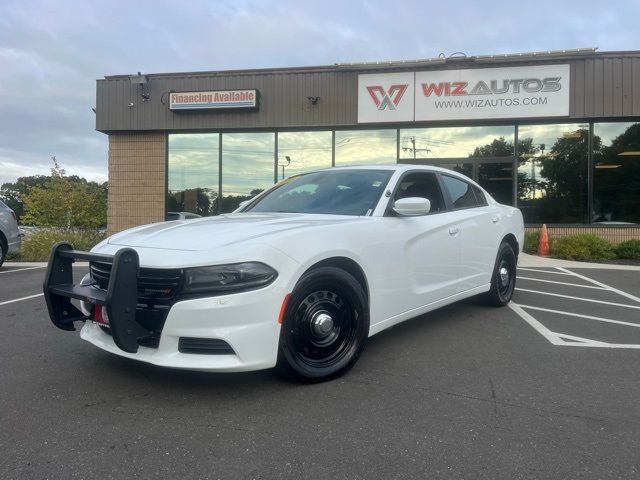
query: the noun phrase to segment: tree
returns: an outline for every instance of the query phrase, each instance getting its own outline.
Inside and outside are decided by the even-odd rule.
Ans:
[[[106,223],[107,211],[107,185],[94,182],[89,182],[82,178],[75,176],[68,177],[53,156],[54,166],[51,170],[51,175],[40,185],[28,188],[23,198],[24,208],[23,223],[49,227],[76,228],[90,229],[104,227]]]
[[[15,212],[19,222],[24,213],[24,205],[23,200],[29,189],[37,187],[43,187],[48,182],[50,177],[45,175],[38,175],[34,176],[20,177],[13,183],[4,183],[0,188],[0,199]]]

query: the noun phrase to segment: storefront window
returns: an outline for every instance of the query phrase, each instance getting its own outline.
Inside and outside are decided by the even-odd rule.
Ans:
[[[278,180],[282,179],[305,172],[331,167],[332,163],[332,154],[331,149],[332,135],[332,131],[316,131],[312,132],[283,132],[278,134]]]
[[[203,216],[213,215],[217,214],[219,162],[219,134],[169,134],[168,149],[168,186],[167,211],[175,213],[188,212]]]
[[[404,129],[400,130],[400,159],[425,158],[452,158],[514,156],[514,126],[488,126],[482,127],[423,128]]]
[[[593,213],[592,222],[597,223],[640,223],[640,123],[595,123],[594,128],[593,153],[594,157],[593,188]]]
[[[222,135],[222,205],[221,209],[222,213],[227,213],[236,209],[240,203],[253,197],[274,184],[275,140],[275,133],[232,133]]]
[[[369,130],[335,131],[335,162],[336,166],[341,166],[363,164],[395,164],[397,156],[397,131],[395,130]]]
[[[583,223],[587,221],[587,188],[588,142],[588,124],[554,124],[552,125],[527,125],[518,127],[519,148],[518,169],[518,206],[522,212],[526,223]]]

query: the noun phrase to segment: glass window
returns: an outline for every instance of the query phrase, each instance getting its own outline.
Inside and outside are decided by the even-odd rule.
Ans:
[[[478,164],[477,183],[481,185],[497,202],[507,205],[513,205],[513,185],[514,181],[513,172],[513,163],[511,159],[510,161],[506,162],[487,163],[483,162]]]
[[[485,126],[481,127],[424,128],[402,129],[400,133],[400,159],[423,158],[449,158],[482,157],[514,156],[514,134],[515,130],[513,126]]]
[[[416,197],[425,198],[429,200],[431,204],[430,209],[431,213],[437,212],[445,210],[445,204],[436,175],[428,172],[417,172],[406,175],[402,180],[394,197],[395,200],[403,198]]]
[[[219,172],[219,134],[170,134],[168,142],[168,186],[167,211],[175,213],[188,212],[204,216],[215,215],[217,211]]]
[[[595,123],[594,128],[593,150],[594,156],[593,189],[593,214],[592,221],[598,223],[640,223],[640,123]]]
[[[341,166],[363,164],[395,164],[397,155],[397,130],[355,130],[353,131],[335,131],[335,162],[336,166]]]
[[[259,212],[305,213],[361,216],[370,214],[379,200],[393,172],[389,170],[377,170],[357,169],[337,170],[320,171],[289,178],[281,182],[272,190],[266,194],[254,204],[247,207],[247,211]]]
[[[518,169],[518,206],[522,212],[526,223],[582,223],[587,221],[587,176],[588,154],[588,124],[552,124],[550,125],[530,125],[518,127],[519,148]]]
[[[332,166],[332,131],[316,131],[314,132],[284,132],[278,134],[278,178],[283,179],[295,175],[319,169],[328,168]]]
[[[457,178],[452,177],[448,175],[442,175],[442,178],[448,192],[454,208],[468,208],[478,206],[478,203],[470,184]]]
[[[240,203],[247,200],[260,193],[274,184],[275,140],[275,133],[231,133],[222,135],[222,178],[223,182],[222,189],[222,213],[230,212],[236,209]]]

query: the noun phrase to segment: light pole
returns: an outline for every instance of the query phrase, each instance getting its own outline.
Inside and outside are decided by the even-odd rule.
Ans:
[[[282,180],[284,180],[285,171],[285,167],[289,166],[291,162],[291,160],[289,156],[285,156],[286,162],[286,164],[282,164],[278,162],[278,166],[282,168]]]

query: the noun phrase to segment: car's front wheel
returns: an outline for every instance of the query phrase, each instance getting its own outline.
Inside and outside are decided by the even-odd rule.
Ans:
[[[484,295],[485,300],[489,305],[498,306],[503,306],[510,302],[515,289],[517,259],[513,248],[508,242],[501,242],[499,249],[491,280],[491,290]]]
[[[287,378],[305,382],[319,382],[343,374],[355,364],[363,350],[368,336],[369,326],[369,314],[368,303],[365,291],[358,281],[346,271],[333,267],[320,267],[303,274],[291,296],[286,309],[281,331],[277,370]]]

